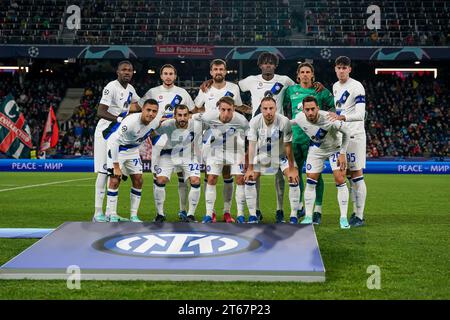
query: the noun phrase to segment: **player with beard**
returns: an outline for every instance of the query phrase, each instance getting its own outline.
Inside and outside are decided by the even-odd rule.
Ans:
[[[194,103],[188,92],[184,89],[175,85],[175,81],[177,78],[177,70],[172,64],[164,64],[160,70],[160,77],[162,81],[162,85],[149,89],[139,102],[141,104],[148,99],[155,99],[158,103],[160,107],[158,116],[165,118],[173,118],[173,113],[176,105],[183,104],[188,107],[189,111],[193,111],[194,107]],[[179,216],[181,220],[185,220],[187,215],[186,207],[188,187],[183,176],[182,172],[177,172],[178,178],[179,204],[180,209]]]

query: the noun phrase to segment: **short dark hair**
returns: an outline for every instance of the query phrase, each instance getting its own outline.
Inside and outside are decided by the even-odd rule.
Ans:
[[[229,96],[225,96],[221,98],[217,101],[216,106],[219,107],[222,102],[228,104],[232,106],[235,106],[234,100],[230,97]]]
[[[175,75],[177,75],[177,71],[175,67],[171,64],[164,64],[160,69],[160,75],[162,75],[163,70],[166,68],[170,68],[174,70]]]
[[[226,70],[227,66],[226,61],[222,59],[215,59],[211,61],[210,66],[210,70],[213,66],[214,65],[224,65]]]
[[[268,97],[264,97],[261,101],[260,104],[262,105],[263,102],[270,101],[276,104],[276,100],[272,97],[270,96],[266,96]]]
[[[347,66],[351,66],[351,61],[349,57],[345,56],[340,56],[336,58],[335,62],[335,66],[342,65]]]
[[[142,106],[143,109],[146,104],[154,105],[158,106],[159,109],[159,105],[158,102],[154,99],[149,99],[145,100]]]
[[[186,105],[182,104],[179,104],[175,106],[174,110],[174,114],[176,114],[178,110],[186,110],[184,109],[188,110],[189,113],[189,109]]]
[[[264,63],[271,63],[275,65],[276,66],[278,66],[279,60],[278,56],[272,53],[268,52],[264,52],[260,54],[257,61],[257,65],[259,66]]]
[[[303,106],[306,102],[314,102],[317,106],[319,105],[317,100],[314,96],[308,95],[310,96],[306,96],[302,101]]]
[[[119,62],[117,66],[117,70],[119,69],[121,65],[126,64],[131,65],[132,68],[134,68],[132,63],[128,60],[123,60]]]

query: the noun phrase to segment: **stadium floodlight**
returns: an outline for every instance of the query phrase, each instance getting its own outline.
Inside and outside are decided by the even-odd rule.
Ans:
[[[157,72],[153,69],[148,69],[147,73],[150,74],[154,74]]]
[[[437,76],[437,68],[375,68],[375,75],[377,75],[381,72],[432,72],[434,73],[434,77],[436,80]]]

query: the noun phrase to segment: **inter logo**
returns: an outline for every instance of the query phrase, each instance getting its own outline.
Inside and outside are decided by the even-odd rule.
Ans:
[[[260,242],[256,240],[235,235],[209,232],[158,232],[156,233],[140,233],[124,235],[102,239],[94,243],[93,247],[104,252],[123,255],[146,257],[192,257],[213,256],[233,254],[241,252],[253,250],[260,247]]]

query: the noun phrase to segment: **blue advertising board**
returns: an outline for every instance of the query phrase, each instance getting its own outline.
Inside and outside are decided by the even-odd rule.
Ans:
[[[92,159],[73,159],[69,160],[63,159],[59,160],[55,159],[42,160],[6,159],[0,159],[0,172],[76,172],[94,172],[94,164]],[[432,161],[367,161],[365,173],[384,174],[450,174],[450,162],[446,161],[442,162]],[[330,165],[326,161],[323,173],[331,173]]]

